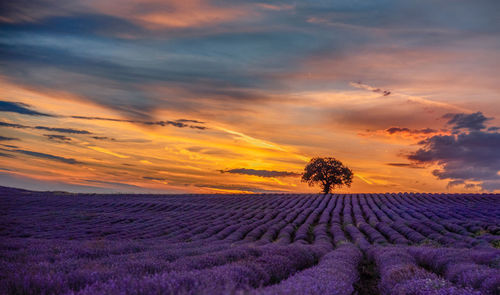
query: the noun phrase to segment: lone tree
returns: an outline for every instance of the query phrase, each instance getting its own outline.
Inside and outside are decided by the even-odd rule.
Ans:
[[[311,159],[305,168],[302,177],[302,181],[308,183],[310,187],[317,183],[321,185],[324,194],[326,194],[336,187],[340,187],[343,185],[350,187],[352,182],[353,174],[351,170],[336,159],[332,157],[316,157]]]

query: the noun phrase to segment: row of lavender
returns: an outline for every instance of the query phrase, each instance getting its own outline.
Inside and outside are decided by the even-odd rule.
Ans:
[[[259,247],[240,246],[234,247],[187,247],[173,249],[164,245],[154,245],[151,241],[143,243],[124,241],[113,243],[109,241],[86,244],[74,242],[38,241],[9,241],[3,243],[2,252],[0,293],[5,294],[236,294],[243,292],[247,294],[353,294],[364,285],[362,264],[373,264],[376,277],[371,292],[390,295],[403,294],[500,294],[500,252],[495,249],[474,249],[434,248],[426,246],[381,246],[373,245],[363,249],[351,243],[344,244],[334,249],[309,245],[267,245]]]
[[[76,195],[21,192],[6,192],[0,199],[0,293],[15,294],[220,294],[240,292],[262,294],[352,294],[373,285],[374,292],[386,294],[500,294],[498,242],[500,238],[500,204],[498,195],[379,194],[355,195],[262,195],[237,196],[207,195],[176,196]],[[373,268],[372,279],[366,280],[367,264]]]
[[[320,241],[333,243],[354,242],[358,244],[435,244],[457,247],[468,247],[496,245],[500,240],[500,208],[497,196],[481,195],[331,195],[324,196],[312,195],[215,196],[171,196],[167,197],[101,196],[58,197],[48,198],[43,196],[25,196],[3,200],[8,211],[0,221],[4,225],[0,230],[0,237],[60,238],[80,240],[99,239],[162,239],[171,243],[189,242],[200,243],[254,243],[260,245],[276,242],[282,245],[293,243],[311,244]]]

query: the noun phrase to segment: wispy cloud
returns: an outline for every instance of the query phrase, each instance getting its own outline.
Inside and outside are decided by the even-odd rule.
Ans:
[[[221,173],[227,173],[240,174],[256,176],[263,177],[289,177],[294,176],[292,177],[298,176],[301,174],[299,173],[284,171],[262,170],[249,169],[243,168],[237,168],[239,169],[220,170]]]
[[[58,141],[71,141],[71,138],[63,135],[48,134],[44,134],[44,136],[48,138],[49,140]]]
[[[156,177],[143,176],[142,178],[148,180],[163,181],[167,181],[167,179],[166,178]]]
[[[14,138],[10,137],[0,136],[0,141],[8,141],[19,140],[18,138]]]
[[[26,115],[35,116],[56,117],[53,115],[36,111],[31,109],[30,105],[23,103],[19,102],[1,101],[0,102],[0,112],[8,112]]]
[[[385,130],[388,134],[404,133],[411,134],[427,134],[439,132],[437,130],[429,128],[417,129],[411,129],[404,127],[392,127]]]
[[[58,128],[42,126],[36,126],[30,128],[41,130],[51,131],[55,132],[73,134],[93,134],[89,131],[85,130],[81,130],[70,128]]]
[[[180,128],[185,128],[187,127],[195,129],[204,130],[208,128],[205,126],[194,125],[186,124],[186,122],[191,123],[203,124],[205,123],[200,121],[194,120],[182,119],[174,121],[144,121],[136,120],[120,119],[110,118],[98,117],[76,116],[69,116],[74,119],[93,120],[108,121],[119,122],[123,122],[139,124],[147,125],[166,126],[172,126]]]
[[[72,158],[67,158],[50,154],[38,152],[27,150],[15,149],[17,150],[12,150],[10,151],[19,153],[38,158],[41,158],[60,162],[68,164],[82,164],[82,163]]]
[[[350,82],[350,85],[357,88],[362,89],[368,90],[373,92],[381,94],[383,96],[388,96],[392,93],[391,92],[390,90],[385,90],[368,85],[363,83],[359,81],[360,82]]]
[[[235,184],[236,185],[222,184],[195,184],[194,186],[202,188],[208,188],[218,192],[235,193],[266,193],[279,192],[276,190],[270,190],[262,188],[255,187]]]
[[[96,140],[104,140],[115,141],[116,139],[111,137],[103,136],[92,136],[91,138],[95,139]]]
[[[93,134],[89,131],[70,128],[46,127],[48,126],[28,126],[20,124],[13,123],[9,123],[0,121],[0,127],[6,127],[22,129],[32,129],[49,131],[62,133],[75,134]]]
[[[426,167],[416,165],[415,163],[386,163],[386,165],[395,167],[410,168],[422,169]]]
[[[410,95],[402,92],[398,92],[380,89],[360,82],[351,82],[350,85],[357,88],[366,90],[381,94],[384,96],[388,96],[392,94],[398,95],[400,97],[405,98],[409,102],[417,103],[423,105],[431,107],[464,112],[468,111],[468,109],[461,107],[448,103],[434,100],[420,96]]]
[[[114,152],[105,148],[96,146],[87,146],[87,148],[103,153],[114,156],[120,158],[128,158],[131,156],[121,154],[116,152]]]

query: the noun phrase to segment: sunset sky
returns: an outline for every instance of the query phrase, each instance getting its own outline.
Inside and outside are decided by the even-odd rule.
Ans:
[[[130,0],[18,0],[0,2],[0,185],[40,190],[60,190],[76,192],[213,193],[319,192],[320,188],[301,183],[299,175],[310,158],[316,156],[334,156],[351,168],[355,175],[352,186],[339,192],[500,192],[500,0],[484,0],[274,1]]]

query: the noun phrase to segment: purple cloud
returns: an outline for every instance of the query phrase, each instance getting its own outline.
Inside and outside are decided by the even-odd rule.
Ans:
[[[470,131],[475,130],[481,130],[487,128],[484,124],[493,118],[488,118],[483,115],[482,112],[477,112],[472,114],[458,113],[449,113],[444,115],[443,118],[450,120],[446,123],[453,126],[451,127],[455,130],[465,129]]]
[[[422,147],[413,153],[408,155],[408,159],[419,164],[438,164],[442,167],[433,171],[433,174],[439,179],[445,179],[450,180],[449,186],[462,184],[467,185],[466,181],[479,181],[482,189],[487,190],[495,190],[500,189],[500,133],[496,132],[482,131],[477,129],[484,129],[484,120],[472,120],[465,116],[453,116],[452,121],[456,124],[454,127],[466,128],[471,132],[461,132],[451,135],[436,135],[419,142]],[[476,113],[473,118],[479,118]]]

